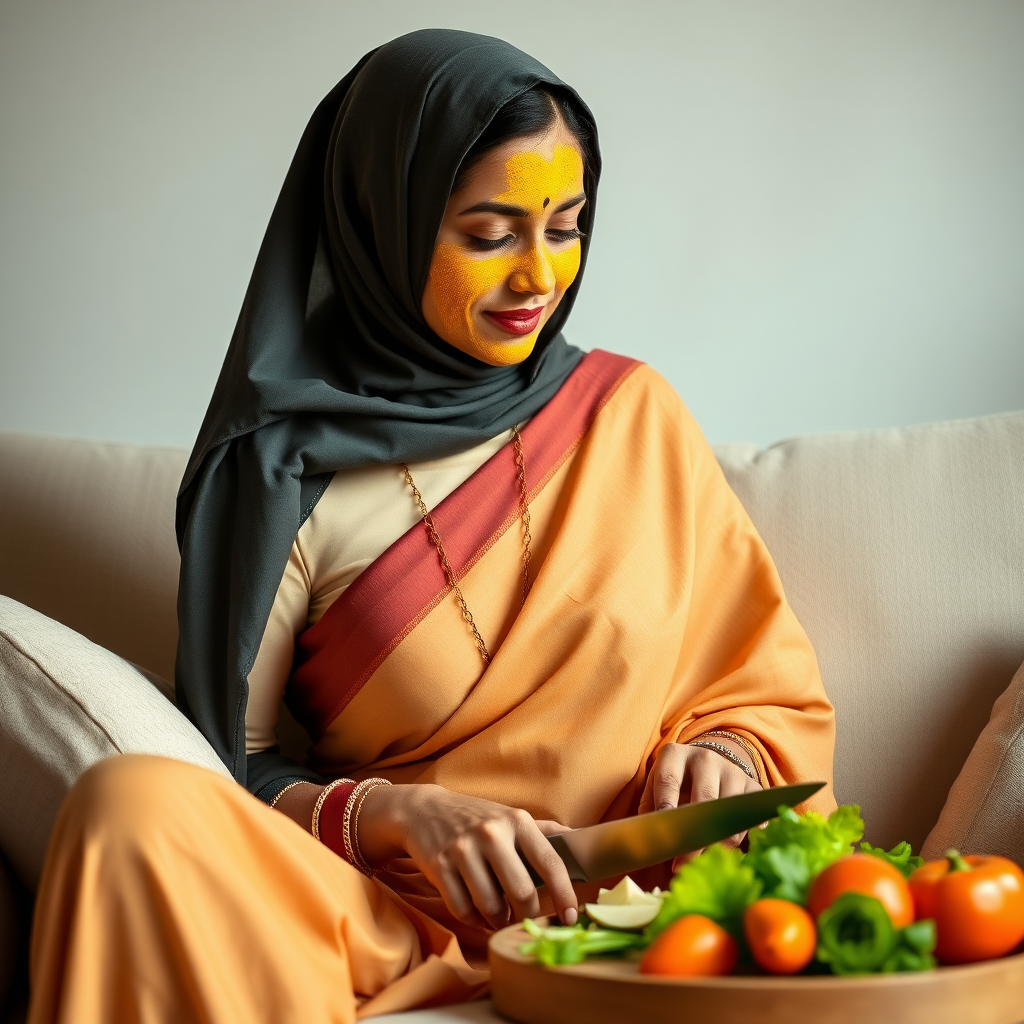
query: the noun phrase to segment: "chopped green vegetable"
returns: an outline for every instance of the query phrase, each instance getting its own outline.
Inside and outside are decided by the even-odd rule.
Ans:
[[[817,960],[827,964],[836,975],[854,975],[879,971],[897,948],[898,937],[889,915],[879,900],[859,893],[846,892],[819,915],[817,923],[818,935]]]
[[[640,945],[641,937],[634,933],[612,930],[603,930],[592,926],[586,930],[579,924],[570,927],[558,926],[543,928],[529,918],[522,923],[525,929],[535,940],[524,944],[519,948],[522,955],[533,956],[541,963],[547,966],[573,964],[581,962],[588,956],[624,950]]]
[[[764,895],[804,903],[810,881],[825,867],[853,851],[853,844],[863,836],[864,824],[856,804],[838,807],[827,819],[814,811],[800,815],[787,806],[780,806],[778,816],[761,829],[753,829],[749,834],[749,851],[745,860],[754,870],[764,889]]]
[[[899,932],[897,947],[881,967],[882,973],[924,971],[933,969],[937,966],[933,954],[937,936],[935,922],[931,919],[914,922]]]
[[[742,918],[744,910],[761,895],[762,887],[751,867],[744,863],[744,855],[737,849],[728,850],[716,843],[698,857],[682,866],[673,878],[658,915],[645,931],[644,938],[647,943],[674,921],[689,914],[699,914],[710,918],[735,936],[742,935]]]
[[[919,856],[913,856],[911,845],[905,841],[898,844],[891,850],[887,852],[882,848],[873,846],[865,841],[860,844],[860,851],[883,859],[901,871],[905,877],[909,877],[915,870],[924,864],[923,858]]]

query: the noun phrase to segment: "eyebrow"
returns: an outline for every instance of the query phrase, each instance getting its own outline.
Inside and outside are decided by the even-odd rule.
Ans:
[[[561,204],[552,212],[555,214],[564,212],[584,202],[587,199],[585,193],[581,193]]]
[[[462,211],[459,215],[463,215],[475,213],[491,213],[506,216],[524,218],[529,216],[529,211],[522,207],[490,201],[482,202]]]
[[[477,213],[490,213],[502,216],[525,218],[530,216],[529,211],[523,207],[490,201],[486,201],[477,204],[460,212],[459,216]],[[586,198],[585,193],[580,193],[556,207],[551,213],[555,214],[564,212],[584,202]]]

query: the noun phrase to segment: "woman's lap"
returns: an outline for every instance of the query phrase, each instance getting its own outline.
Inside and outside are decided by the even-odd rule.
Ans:
[[[465,998],[477,987],[451,936],[387,894],[284,816],[260,803],[240,786],[204,769],[165,758],[131,755],[106,759],[85,773],[68,796],[56,821],[37,900],[32,951],[32,1022],[134,1020],[161,1022],[174,1020],[348,1022],[369,996],[378,1012],[406,1008],[438,997]]]

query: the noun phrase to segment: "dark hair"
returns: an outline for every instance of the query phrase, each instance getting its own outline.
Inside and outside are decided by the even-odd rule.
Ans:
[[[566,92],[546,86],[535,86],[502,106],[463,158],[455,177],[451,192],[456,193],[462,188],[474,166],[487,152],[512,139],[533,134],[551,127],[559,114],[579,145],[584,165],[584,179],[588,182],[596,164],[592,133],[587,122],[580,116],[571,98]]]

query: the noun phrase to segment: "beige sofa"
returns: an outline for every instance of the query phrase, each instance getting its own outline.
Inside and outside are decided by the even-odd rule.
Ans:
[[[906,838],[919,848],[937,821],[952,783],[1024,656],[1024,412],[903,429],[796,438],[765,449],[729,444],[715,449],[723,468],[774,555],[790,600],[812,639],[839,720],[834,784],[840,801],[861,803],[872,841],[887,845]],[[185,451],[0,433],[0,593],[49,616],[164,680],[173,678],[177,557],[173,528],[174,495],[185,464]],[[184,757],[206,763],[210,750],[167,700],[136,699],[121,697],[116,728],[105,732],[97,751],[64,761],[55,771],[56,787],[69,785],[83,762],[119,749],[142,749],[172,734]],[[0,846],[29,888],[42,841],[25,845],[19,830],[28,811],[11,802],[9,778],[0,787]],[[13,644],[27,620],[10,602],[0,606],[0,643],[5,642],[5,607]],[[487,1020],[484,1006],[424,1016],[423,1020]],[[95,652],[101,683],[86,700],[105,698],[102,652]],[[133,693],[150,685],[110,670]],[[0,884],[0,933],[4,933],[5,888]],[[1006,825],[1024,830],[1024,817]]]

